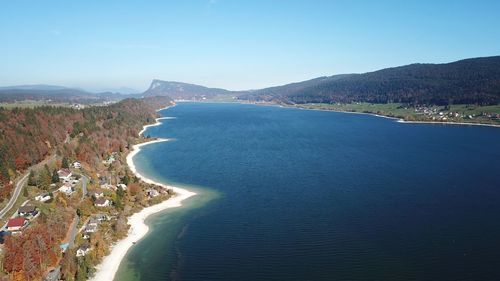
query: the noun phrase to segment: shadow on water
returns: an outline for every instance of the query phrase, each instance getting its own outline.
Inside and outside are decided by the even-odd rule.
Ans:
[[[189,222],[193,219],[203,217],[206,213],[202,207],[207,207],[214,200],[220,197],[220,193],[212,189],[201,187],[187,186],[173,183],[169,181],[169,184],[185,188],[198,194],[182,202],[183,206],[178,208],[172,208],[150,216],[146,220],[146,224],[150,227],[148,234],[129,250],[127,254],[121,263],[114,280],[118,281],[153,280],[151,276],[164,276],[165,272],[171,271],[170,280],[177,280],[176,270],[182,265],[182,256],[177,247],[178,243],[182,240],[189,227]],[[159,280],[169,279],[166,276]],[[144,272],[148,275],[144,277]]]

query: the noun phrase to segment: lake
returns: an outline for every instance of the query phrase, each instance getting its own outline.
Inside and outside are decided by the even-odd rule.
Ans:
[[[240,104],[180,103],[174,107],[161,111],[162,116],[176,117],[146,131],[147,135],[175,140],[146,146],[134,159],[139,171],[150,178],[196,191],[198,195],[186,201],[183,208],[172,209],[150,217],[147,222],[151,227],[151,232],[131,249],[122,263],[115,280],[500,280],[500,129],[491,127],[397,123],[393,120],[366,115]]]

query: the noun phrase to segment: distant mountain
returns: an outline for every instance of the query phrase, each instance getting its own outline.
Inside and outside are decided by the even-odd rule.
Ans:
[[[279,102],[282,103],[309,103],[358,102],[386,103],[391,102],[446,105],[450,103],[461,104],[500,104],[500,56],[489,57],[467,59],[445,64],[416,64],[384,69],[378,71],[361,74],[351,74],[322,77],[302,82],[248,92],[239,96],[240,100]]]
[[[224,89],[214,88],[210,88],[198,85],[179,82],[168,81],[164,81],[155,79],[152,82],[148,90],[146,90],[143,94],[144,97],[158,96],[168,96],[174,99],[178,100],[182,99],[186,100],[201,99],[205,98],[209,99],[219,95],[232,95],[236,92],[229,91]]]
[[[131,96],[124,95],[117,93],[110,92],[92,93],[81,89],[71,88],[61,86],[47,85],[22,85],[20,86],[0,87],[0,102],[12,102],[29,100],[33,100],[37,101],[41,100],[57,102],[91,103],[109,101],[118,101]]]
[[[122,94],[125,95],[141,93],[141,91],[133,88],[125,87],[85,87],[84,90],[87,91],[95,93],[109,92]]]
[[[52,85],[38,84],[34,84],[32,85],[20,85],[12,86],[0,87],[0,91],[13,90],[31,90],[50,91],[61,90],[68,89],[68,87]]]

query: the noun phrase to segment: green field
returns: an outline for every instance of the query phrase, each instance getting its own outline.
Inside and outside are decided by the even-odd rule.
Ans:
[[[58,103],[43,101],[36,101],[29,100],[25,101],[21,101],[13,103],[0,103],[0,107],[7,109],[18,108],[31,108],[43,106],[64,107],[69,107],[72,105],[69,103]]]
[[[347,112],[354,112],[367,113],[399,118],[409,121],[465,122],[470,123],[500,124],[500,119],[496,115],[500,114],[500,105],[484,106],[458,104],[460,105],[450,105],[449,107],[441,106],[436,106],[414,107],[398,103],[379,104],[365,103],[332,104],[320,103],[311,103],[309,104],[297,104],[296,107],[309,109],[324,110],[329,110]],[[445,120],[441,118],[446,117]]]

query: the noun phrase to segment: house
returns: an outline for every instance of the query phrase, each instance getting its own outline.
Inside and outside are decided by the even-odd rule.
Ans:
[[[106,207],[110,206],[110,202],[111,203],[108,199],[100,198],[96,200],[94,204],[97,207]]]
[[[19,216],[28,217],[33,217],[37,215],[38,213],[35,206],[29,205],[24,205],[26,206],[21,206],[18,210],[18,214]]]
[[[77,250],[76,255],[78,257],[84,256],[89,252],[90,252],[91,249],[89,244],[85,244],[81,245]]]
[[[160,195],[158,191],[154,189],[150,189],[146,191],[148,196],[151,197],[155,197]]]
[[[107,221],[111,219],[105,214],[98,214],[94,216],[96,220],[100,222],[105,221]]]
[[[42,194],[41,194],[35,197],[35,200],[42,202],[45,202],[51,199],[51,197],[48,193],[44,193]]]
[[[27,219],[23,217],[15,217],[17,218],[10,219],[7,224],[7,230],[13,232],[22,230],[28,223]]]
[[[57,171],[60,180],[63,181],[69,181],[71,179],[72,173],[70,169],[66,168],[63,168]]]
[[[63,193],[69,196],[70,195],[74,192],[72,184],[68,183],[66,183],[62,185],[58,190]]]
[[[110,155],[112,156],[109,156],[107,160],[103,160],[103,162],[102,160],[103,164],[108,165],[110,165],[117,160],[115,159],[114,155]]]
[[[97,230],[98,226],[93,224],[89,225],[87,225],[84,230],[85,233],[95,233]]]
[[[128,190],[127,189],[127,185],[123,184],[119,184],[116,186],[120,188],[124,191]]]
[[[45,275],[44,281],[55,281],[60,280],[61,274],[60,269],[62,268],[59,266],[49,271],[46,276]]]
[[[106,176],[99,176],[99,183],[100,185],[104,185],[110,182],[111,180],[111,178]]]
[[[87,233],[95,233],[97,230],[99,222],[97,219],[90,219],[88,223],[86,224],[84,232]]]
[[[101,190],[93,190],[89,192],[89,194],[92,198],[92,196],[96,198],[97,199],[104,197],[104,192]]]
[[[76,162],[73,162],[72,166],[76,169],[81,169],[82,166],[80,162],[78,161],[74,161]]]
[[[108,189],[115,190],[118,188],[114,185],[109,184],[105,183],[107,184],[102,184],[100,187],[103,189]]]

